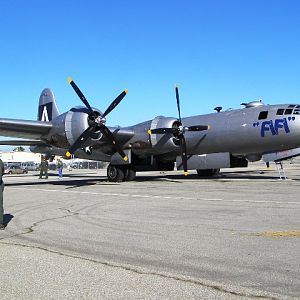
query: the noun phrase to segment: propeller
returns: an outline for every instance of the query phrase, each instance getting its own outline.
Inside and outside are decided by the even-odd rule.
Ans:
[[[81,134],[66,153],[66,156],[69,157],[78,149],[82,146],[85,142],[94,132],[99,131],[107,138],[114,148],[121,156],[126,162],[128,159],[121,146],[115,138],[109,128],[105,126],[106,121],[105,117],[121,102],[128,92],[128,90],[123,91],[110,105],[102,115],[98,111],[94,111],[85,97],[79,88],[75,83],[72,78],[68,78],[68,81],[78,96],[89,111],[88,120],[89,127]]]
[[[183,126],[182,123],[180,108],[180,101],[178,87],[177,85],[175,88],[178,116],[179,116],[176,123],[177,125],[176,127],[168,128],[161,128],[149,129],[148,132],[150,134],[173,134],[180,141],[181,153],[182,162],[184,171],[184,175],[186,176],[188,175],[187,162],[188,158],[187,157],[187,149],[186,145],[185,136],[184,137],[185,132],[190,131],[194,132],[197,131],[202,131],[210,129],[210,125],[203,125]]]

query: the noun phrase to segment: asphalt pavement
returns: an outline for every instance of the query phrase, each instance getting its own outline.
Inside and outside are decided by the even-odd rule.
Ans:
[[[6,230],[0,232],[0,294],[2,300],[7,299],[300,299],[300,163],[284,164],[288,180],[280,180],[274,164],[268,170],[259,162],[246,169],[227,169],[218,177],[210,179],[199,179],[195,173],[184,179],[180,172],[169,172],[139,173],[136,182],[109,183],[106,179],[104,170],[81,170],[65,171],[64,180],[59,180],[55,173],[47,179],[39,180],[36,172],[23,175],[5,176],[4,204],[7,224]]]

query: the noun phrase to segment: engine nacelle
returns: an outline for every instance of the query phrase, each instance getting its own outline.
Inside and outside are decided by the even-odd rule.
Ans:
[[[54,146],[62,147],[68,149],[80,136],[89,126],[88,122],[88,118],[89,112],[87,108],[83,107],[74,107],[69,111],[59,116],[52,121],[54,129],[54,133],[53,136],[51,131],[49,135],[49,138]],[[87,144],[89,145],[93,144],[93,140],[96,143],[102,137],[102,133],[98,132],[93,133],[92,137],[87,139]],[[96,111],[101,112],[94,109]]]
[[[179,142],[173,134],[151,134],[150,139],[153,149],[158,151],[161,154],[170,152],[179,149]],[[150,129],[165,128],[170,128],[177,127],[178,125],[178,120],[174,118],[159,116],[152,120]]]

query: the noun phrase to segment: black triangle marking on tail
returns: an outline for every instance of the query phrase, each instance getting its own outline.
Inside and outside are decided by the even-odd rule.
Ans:
[[[52,102],[48,103],[45,104],[39,106],[38,117],[40,121],[44,121],[48,122],[52,120],[52,106],[53,106]]]

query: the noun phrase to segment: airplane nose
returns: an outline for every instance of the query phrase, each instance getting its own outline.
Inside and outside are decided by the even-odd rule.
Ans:
[[[296,112],[296,114],[294,114],[288,117],[287,118],[288,123],[292,131],[294,131],[295,136],[299,141],[299,146],[300,144],[300,108],[299,110],[299,114],[296,110],[294,113]]]

